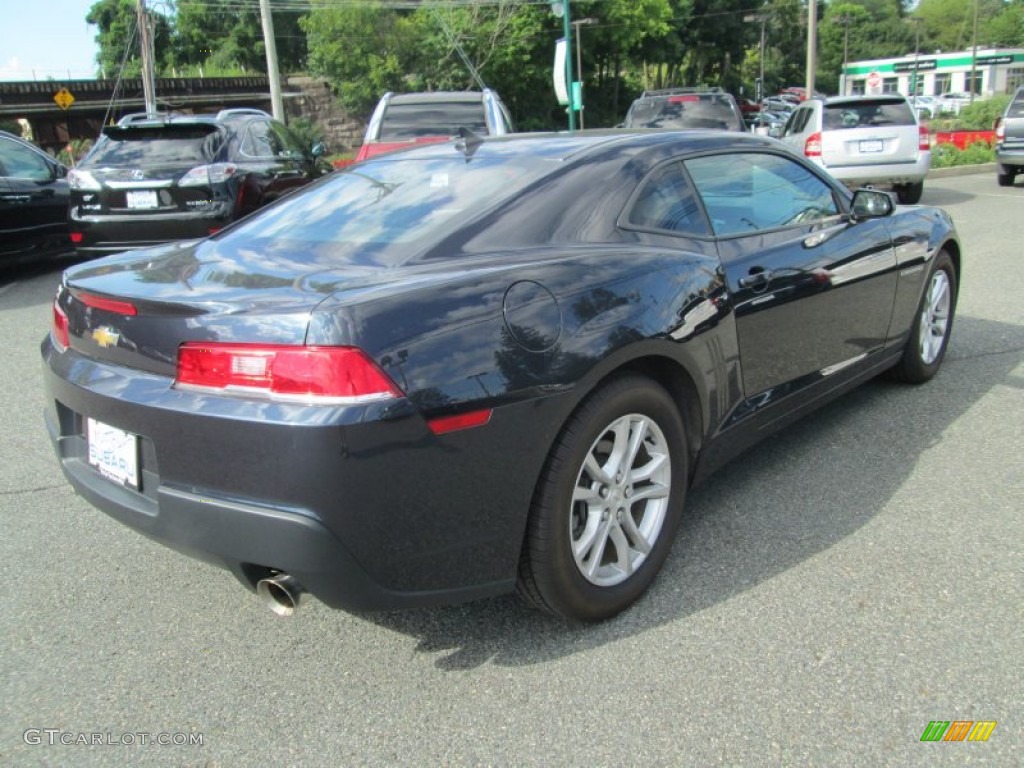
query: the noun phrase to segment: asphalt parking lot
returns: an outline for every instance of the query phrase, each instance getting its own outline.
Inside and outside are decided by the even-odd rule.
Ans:
[[[676,548],[650,594],[626,614],[600,626],[576,627],[549,620],[505,598],[438,610],[361,616],[335,612],[310,599],[292,620],[275,617],[226,572],[183,558],[115,523],[76,497],[62,480],[43,428],[38,343],[46,332],[59,265],[0,272],[0,392],[0,552],[4,588],[0,764],[98,766],[586,765],[803,766],[1021,765],[1024,760],[1024,452],[1024,181],[1003,189],[989,172],[928,180],[922,203],[944,206],[958,223],[965,251],[958,317],[944,367],[933,383],[917,388],[874,381],[750,452],[691,494]],[[921,743],[922,733],[932,721],[996,721],[987,742]]]

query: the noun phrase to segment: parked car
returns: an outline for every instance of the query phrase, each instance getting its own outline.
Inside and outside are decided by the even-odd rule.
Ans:
[[[28,261],[71,252],[68,237],[67,215],[68,195],[67,169],[60,163],[32,144],[4,131],[0,131],[0,265]]]
[[[931,96],[919,95],[921,96],[911,96],[908,100],[917,113],[919,120],[929,119],[938,115],[941,111],[936,98]]]
[[[778,114],[790,114],[795,109],[799,102],[794,99],[778,97],[767,97],[761,101],[762,110]]]
[[[835,97],[823,100],[813,99],[802,103],[790,116],[781,134],[781,140],[848,185],[892,185],[901,203],[912,204],[920,200],[931,161],[930,139],[927,128],[919,123],[917,115],[902,95]]]
[[[769,135],[773,129],[782,130],[789,115],[773,113],[765,110],[752,115],[748,115],[743,118],[750,131],[759,135]]]
[[[951,92],[941,94],[935,97],[937,108],[936,114],[958,115],[963,107],[966,106],[972,102],[971,94],[962,92]],[[976,96],[975,100],[981,99]]]
[[[734,97],[720,88],[701,89],[691,88],[674,88],[645,92],[633,102],[625,118],[624,127],[634,128],[689,129],[712,129],[736,131],[747,131],[741,111]]]
[[[996,144],[997,179],[1000,186],[1012,186],[1016,175],[1024,171],[1024,85],[1017,89],[1002,117],[997,121],[995,126]]]
[[[938,372],[952,329],[962,251],[949,216],[934,207],[898,208],[882,189],[850,192],[818,167],[769,138],[724,131],[607,131],[500,137],[429,145],[353,165],[208,239],[113,256],[66,270],[55,298],[51,333],[43,343],[46,421],[64,475],[81,496],[117,520],[172,547],[224,565],[281,613],[293,611],[304,588],[335,608],[382,609],[432,605],[516,591],[533,606],[575,619],[599,621],[639,599],[663,564],[680,523],[688,487],[755,442],[848,389],[885,371],[906,382],[924,383]]]
[[[181,239],[204,237],[313,180],[323,172],[316,160],[325,151],[322,144],[306,148],[284,125],[259,109],[226,109],[214,115],[130,115],[103,129],[102,135],[77,168],[70,173],[71,196],[69,212],[71,240],[78,254],[89,257]]]
[[[441,142],[458,135],[461,129],[483,136],[505,135],[514,131],[513,123],[508,111],[496,92],[489,88],[481,91],[399,93],[386,93],[379,102],[369,122],[356,160],[361,161],[380,154],[410,147],[418,144]]]

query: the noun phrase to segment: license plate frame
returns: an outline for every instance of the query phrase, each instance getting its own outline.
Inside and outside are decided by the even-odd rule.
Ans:
[[[861,154],[874,154],[884,152],[884,142],[880,139],[871,139],[869,140],[860,140],[858,144],[858,149]]]
[[[126,190],[126,204],[127,208],[135,210],[136,209],[149,210],[159,208],[158,194],[156,190]]]
[[[139,489],[139,440],[137,435],[89,417],[86,424],[87,459],[89,464],[108,479],[117,484],[137,490]]]

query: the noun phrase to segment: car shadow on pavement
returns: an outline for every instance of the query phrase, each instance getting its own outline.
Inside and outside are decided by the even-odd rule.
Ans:
[[[525,608],[513,596],[439,609],[362,615],[362,619],[418,639],[417,653],[437,654],[436,667],[448,670],[471,669],[488,662],[511,666],[530,665],[574,654],[679,621],[756,587],[838,544],[881,513],[912,473],[921,455],[942,440],[944,432],[992,389],[1001,385],[1024,388],[1024,381],[1014,374],[1024,351],[1024,327],[959,316],[942,372],[929,384],[916,388],[875,379],[748,451],[691,492],[672,554],[649,593],[626,613],[598,625],[574,625]]]

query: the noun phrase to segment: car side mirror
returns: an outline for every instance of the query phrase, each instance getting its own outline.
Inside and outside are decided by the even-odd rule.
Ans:
[[[859,189],[854,192],[852,204],[852,212],[855,220],[881,218],[891,215],[895,208],[895,203],[891,194],[885,191],[870,189]]]
[[[312,145],[311,150],[311,155],[315,158],[319,157],[325,154],[326,150],[326,147],[324,143],[319,141]]]
[[[779,126],[773,126],[768,128],[767,134],[771,137],[777,139],[781,139],[783,135],[783,127]]]

